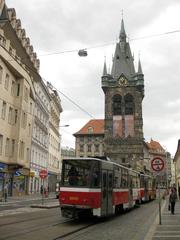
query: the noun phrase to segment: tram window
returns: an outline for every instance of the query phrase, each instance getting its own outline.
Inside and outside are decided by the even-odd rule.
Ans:
[[[106,173],[104,171],[103,176],[103,188],[107,187],[106,186]]]
[[[128,173],[126,169],[122,169],[121,180],[121,186],[122,188],[126,188],[128,185]]]
[[[67,186],[74,186],[79,187],[77,186],[84,187],[98,187],[100,183],[100,177],[99,164],[97,161],[81,160],[63,160],[62,175],[62,185]]]
[[[113,177],[112,173],[109,173],[109,187],[112,188],[113,186]]]

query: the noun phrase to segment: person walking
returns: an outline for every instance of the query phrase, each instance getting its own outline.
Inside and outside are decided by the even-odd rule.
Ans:
[[[4,187],[4,198],[5,202],[7,202],[8,192],[8,184],[6,183]]]
[[[171,212],[171,214],[174,214],[176,199],[177,201],[177,193],[175,189],[173,188],[172,187],[171,192],[169,197],[169,201]]]

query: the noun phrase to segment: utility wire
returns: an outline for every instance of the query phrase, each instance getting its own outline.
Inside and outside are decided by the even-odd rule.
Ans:
[[[94,119],[96,118],[84,109],[78,104],[73,100],[61,91],[55,87],[53,85],[53,88],[67,99],[82,111],[88,115],[92,118]],[[47,83],[47,82],[44,78],[43,80]]]

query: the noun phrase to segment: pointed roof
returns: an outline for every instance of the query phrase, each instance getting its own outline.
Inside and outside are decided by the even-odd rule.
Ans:
[[[106,62],[106,58],[104,62],[103,72],[103,76],[106,76],[107,74],[107,69]]]
[[[98,134],[98,135],[100,134],[104,134],[104,119],[93,119],[91,120],[86,124],[77,132],[74,134],[72,135],[76,136],[79,135]]]
[[[139,57],[138,68],[138,74],[143,74],[141,64],[140,58]]]
[[[111,73],[114,78],[118,78],[121,74],[123,74],[130,80],[133,75],[135,74],[134,61],[133,57],[131,53],[130,45],[129,44],[126,40],[126,36],[123,19],[122,18],[121,25],[121,29],[119,39],[120,37],[118,44],[117,42],[113,60],[113,64],[112,68]]]
[[[124,26],[124,22],[122,18],[121,23],[121,28],[119,37],[120,41],[126,41],[126,34]]]

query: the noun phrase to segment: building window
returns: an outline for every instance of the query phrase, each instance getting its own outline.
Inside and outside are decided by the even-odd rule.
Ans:
[[[5,85],[4,86],[6,90],[8,90],[9,84],[9,76],[10,75],[6,74],[5,81]]]
[[[17,96],[20,96],[20,83],[18,83],[17,86]]]
[[[28,101],[28,88],[26,86],[24,89],[24,99],[27,103]]]
[[[28,161],[29,163],[30,159],[30,149],[28,147],[26,150],[26,161]]]
[[[0,135],[0,155],[2,155],[3,143],[3,135]]]
[[[10,106],[9,108],[8,119],[8,123],[11,124],[12,124],[12,114],[13,110]]]
[[[92,138],[90,137],[88,137],[87,140],[89,142],[91,142]]]
[[[30,112],[32,115],[32,102],[30,102]]]
[[[99,152],[99,145],[97,143],[95,146],[95,152]]]
[[[93,127],[88,127],[88,133],[93,133]]]
[[[22,114],[22,127],[25,128],[27,124],[27,115],[24,111]]]
[[[122,113],[122,105],[121,107],[122,103],[122,97],[119,95],[117,94],[113,96],[113,115],[121,115]]]
[[[17,122],[18,116],[18,110],[16,108],[14,111],[14,124],[18,123]]]
[[[80,152],[84,152],[84,145],[80,145]]]
[[[31,132],[31,124],[29,122],[28,127],[28,136],[30,136]]]
[[[6,102],[3,101],[2,107],[1,118],[4,119],[5,119],[6,115]]]
[[[134,100],[132,95],[128,94],[127,94],[124,99],[125,101],[125,114],[128,115],[132,115],[134,112]]]
[[[2,83],[3,70],[3,69],[0,65],[0,83]]]
[[[87,145],[88,149],[88,152],[91,152],[91,145]]]
[[[19,157],[22,161],[24,158],[24,142],[22,141],[20,141],[19,153]]]
[[[11,95],[14,96],[15,96],[15,95],[16,91],[15,93],[16,88],[16,84],[15,81],[12,81],[11,90]]]
[[[6,138],[5,152],[5,156],[9,156],[10,143],[10,139],[8,138]]]
[[[84,137],[79,137],[79,141],[81,142],[84,142]]]
[[[15,151],[15,139],[12,139],[12,144],[11,148],[12,146],[11,151],[11,155],[13,158]]]

